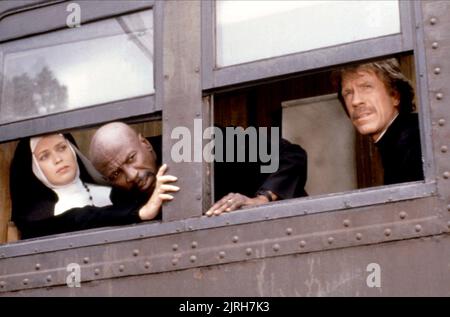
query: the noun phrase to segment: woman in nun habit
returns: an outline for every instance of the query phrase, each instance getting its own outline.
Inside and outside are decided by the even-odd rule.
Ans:
[[[99,174],[90,163],[74,145],[74,138],[69,134],[52,134],[44,136],[22,139],[17,146],[11,166],[10,181],[10,189],[12,205],[12,219],[20,231],[23,239],[106,226],[125,225],[153,219],[158,215],[159,208],[153,208],[149,201],[123,200],[128,196],[121,193],[111,194],[117,190],[107,186],[97,184],[104,182]],[[113,197],[120,197],[120,202]]]

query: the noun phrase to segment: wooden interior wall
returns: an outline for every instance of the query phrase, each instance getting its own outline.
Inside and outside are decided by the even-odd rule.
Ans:
[[[12,159],[17,143],[18,142],[10,142],[8,143],[0,144],[0,243],[8,242],[8,228],[13,235],[13,232],[12,228],[9,228],[9,222],[11,218],[11,205],[9,191],[9,171],[10,163]],[[14,240],[14,237],[10,237],[9,241],[10,240]]]

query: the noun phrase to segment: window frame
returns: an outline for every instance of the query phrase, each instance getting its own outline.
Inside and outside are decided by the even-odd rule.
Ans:
[[[216,49],[215,38],[216,23],[215,12],[215,0],[202,2],[202,45],[203,61],[202,65],[203,79],[203,90],[209,90],[274,77],[337,65],[364,59],[369,59],[384,55],[395,54],[412,50],[414,45],[413,39],[412,8],[411,3],[407,1],[399,1],[400,23],[401,29],[400,33],[327,47],[296,53],[258,60],[241,64],[227,66],[220,68],[216,67],[215,62]]]
[[[153,11],[154,35],[153,39],[154,47],[154,93],[149,95],[141,96],[94,105],[72,110],[6,123],[0,125],[0,143],[33,135],[76,128],[88,127],[110,121],[133,117],[146,116],[162,110],[162,96],[161,89],[163,81],[162,74],[162,26],[163,22],[162,5],[159,1],[152,0],[148,1],[102,1],[101,6],[95,1],[80,2],[81,10],[81,26],[85,23],[93,23],[106,19],[150,9]],[[68,14],[65,10],[69,1],[47,1],[44,2],[8,10],[0,14],[0,27],[5,18],[10,18],[0,30],[0,44],[4,42],[26,38],[45,33],[66,29],[65,19]],[[41,17],[51,16],[56,12],[65,12],[63,20],[47,19]],[[28,23],[24,27],[19,27],[21,21],[25,15],[29,15]]]

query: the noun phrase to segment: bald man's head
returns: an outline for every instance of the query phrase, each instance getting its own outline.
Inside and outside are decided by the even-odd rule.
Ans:
[[[111,182],[115,186],[130,190],[134,189],[151,192],[154,186],[157,169],[156,162],[156,155],[150,143],[141,135],[136,133],[132,128],[125,124],[120,122],[114,122],[105,125],[96,131],[92,139],[89,152],[90,159],[97,170]]]

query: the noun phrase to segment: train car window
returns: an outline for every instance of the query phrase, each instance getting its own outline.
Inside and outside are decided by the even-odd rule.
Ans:
[[[80,28],[67,29],[26,39],[8,42],[1,46],[2,55],[3,75],[0,108],[0,124],[67,111],[99,104],[152,94],[154,93],[153,74],[153,10],[145,11],[87,24]]]
[[[411,2],[403,1],[324,1],[261,1],[256,3],[245,1],[205,1],[202,5],[202,15],[203,23],[202,32],[203,68],[202,85],[205,90],[264,79],[269,77],[280,76],[315,69],[412,50],[414,46]]]
[[[212,94],[214,98],[214,125],[224,127],[266,127],[278,130],[281,137],[301,146],[308,154],[306,190],[309,196],[313,196],[352,191],[386,184],[384,177],[385,173],[379,149],[369,137],[362,135],[356,131],[338,99],[332,80],[334,69],[275,80],[271,82]],[[258,185],[252,183],[253,177],[242,177],[249,168],[243,163],[215,162],[215,202],[229,192],[239,192],[249,196],[255,195]],[[415,88],[415,68],[413,55],[396,56],[402,72]],[[419,98],[415,99],[416,112],[420,109]],[[242,179],[237,184],[236,179]],[[420,148],[420,143],[416,146]]]
[[[10,162],[12,161],[18,141],[5,143],[0,145],[0,149],[4,155],[0,159],[0,168],[2,169],[2,173],[0,177],[0,182],[2,185],[2,190],[0,193],[0,244],[6,242],[13,242],[23,238],[20,231],[12,220],[16,218],[11,213],[11,203],[9,189]],[[162,123],[159,117],[155,116],[152,120],[146,120],[145,122],[135,123],[130,123],[130,126],[137,132],[150,139],[158,139],[162,133]],[[81,154],[88,158],[89,147],[91,139],[97,128],[91,128],[89,129],[84,129],[71,131],[67,132],[73,137],[75,143]],[[97,224],[92,230],[102,230],[102,227],[97,228]],[[66,232],[72,233],[75,231],[71,230]]]
[[[223,67],[299,52],[393,34],[400,33],[400,14],[398,1],[308,1],[216,1],[216,67]],[[339,32],[330,32],[330,30],[339,30]]]

